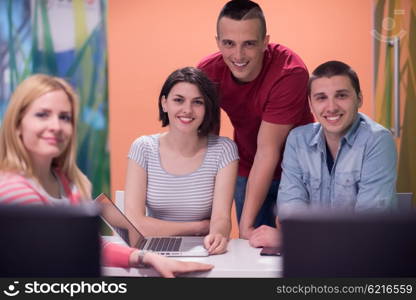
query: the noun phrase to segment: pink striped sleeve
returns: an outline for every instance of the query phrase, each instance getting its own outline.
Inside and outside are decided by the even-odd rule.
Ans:
[[[37,192],[29,185],[23,180],[16,180],[15,178],[11,178],[7,180],[3,180],[0,184],[0,203],[6,204],[31,205],[44,205],[43,200]]]

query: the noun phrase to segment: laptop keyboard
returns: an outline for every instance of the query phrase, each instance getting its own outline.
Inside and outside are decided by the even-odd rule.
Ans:
[[[160,252],[161,251],[179,251],[180,246],[182,239],[183,238],[178,238],[174,237],[170,238],[171,237],[164,237],[162,238],[151,238],[150,244],[148,245],[147,250]]]

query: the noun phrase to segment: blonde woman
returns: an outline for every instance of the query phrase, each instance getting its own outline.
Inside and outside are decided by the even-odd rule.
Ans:
[[[91,185],[88,179],[79,169],[76,164],[76,128],[79,106],[77,97],[70,85],[62,79],[42,74],[36,74],[23,81],[17,88],[12,97],[5,115],[0,133],[0,204],[39,205],[75,205],[91,199]],[[130,267],[145,263],[154,267],[162,276],[173,277],[176,273],[207,270],[212,269],[211,265],[175,261],[161,256],[150,253],[142,254],[139,250],[115,244],[103,243],[104,264],[113,266]]]

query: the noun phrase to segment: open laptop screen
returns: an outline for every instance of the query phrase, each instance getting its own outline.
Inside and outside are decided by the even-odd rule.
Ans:
[[[94,200],[101,205],[102,212],[101,215],[103,219],[129,246],[135,248],[139,248],[140,243],[145,239],[144,237],[137,229],[116,206],[109,197],[102,193]]]

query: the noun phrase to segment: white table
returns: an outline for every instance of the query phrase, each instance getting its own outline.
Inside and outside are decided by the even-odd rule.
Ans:
[[[215,266],[211,271],[186,274],[181,276],[192,277],[215,277],[219,278],[226,277],[241,278],[245,277],[260,278],[276,278],[282,276],[282,258],[275,256],[260,256],[261,248],[253,248],[249,245],[247,240],[239,239],[231,239],[228,245],[228,251],[224,254],[205,257],[183,257],[174,259],[186,261],[194,261],[212,264]],[[128,277],[149,277],[160,276],[157,272],[150,268],[146,269],[130,268],[125,268],[103,267],[102,270],[103,276],[111,276],[115,277],[119,276]]]

